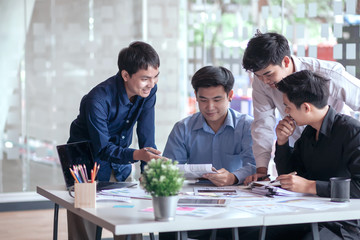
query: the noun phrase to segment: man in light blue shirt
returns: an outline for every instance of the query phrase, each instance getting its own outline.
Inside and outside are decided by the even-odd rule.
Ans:
[[[230,108],[229,104],[233,97],[234,93],[233,88],[234,82],[234,78],[231,72],[223,67],[206,66],[197,71],[194,75],[191,82],[194,89],[200,112],[194,114],[176,123],[168,138],[163,154],[164,156],[173,160],[177,160],[180,164],[211,164],[217,169],[218,173],[202,175],[204,178],[208,179],[217,186],[223,186],[237,184],[242,184],[245,178],[250,175],[255,173],[255,162],[252,150],[252,141],[250,128],[253,118],[248,115],[240,113]]]

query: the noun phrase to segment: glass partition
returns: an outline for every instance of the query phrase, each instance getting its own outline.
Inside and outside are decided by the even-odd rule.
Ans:
[[[221,65],[231,70],[236,78],[235,89],[236,96],[230,106],[244,113],[252,114],[251,84],[253,76],[242,69],[242,56],[248,41],[258,29],[262,32],[273,31],[284,34],[290,42],[292,54],[341,62],[351,74],[360,77],[359,60],[359,0],[312,0],[308,1],[294,0],[145,0],[42,0],[12,1],[0,0],[0,19],[1,41],[0,69],[2,73],[0,84],[2,91],[0,103],[0,192],[34,191],[37,184],[62,184],[63,179],[55,146],[67,142],[70,123],[77,116],[80,100],[91,88],[117,72],[117,55],[119,50],[135,40],[144,40],[153,45],[160,55],[161,61],[156,110],[156,143],[162,151],[174,123],[189,114],[197,110],[192,88],[189,81],[196,70],[205,65]],[[359,119],[359,113],[349,110],[349,114]],[[136,137],[132,147],[137,148]]]

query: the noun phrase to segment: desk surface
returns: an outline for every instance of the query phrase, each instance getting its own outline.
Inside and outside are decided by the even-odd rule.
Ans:
[[[323,210],[317,210],[301,209],[297,211],[289,213],[268,214],[260,215],[248,213],[232,207],[226,207],[226,211],[209,217],[198,217],[177,215],[175,221],[167,222],[161,222],[155,221],[152,213],[141,212],[141,210],[152,206],[152,201],[148,200],[132,199],[131,205],[135,207],[129,208],[114,208],[113,205],[129,205],[129,203],[113,202],[97,202],[97,208],[74,208],[74,198],[70,197],[64,186],[37,186],[37,193],[82,217],[112,232],[116,235],[123,235],[153,232],[184,231],[191,230],[229,228],[235,227],[258,226],[265,226],[289,224],[318,222],[357,219],[360,218],[360,199],[351,199],[350,203],[345,204],[340,208],[334,208]],[[189,189],[193,186],[187,186]]]

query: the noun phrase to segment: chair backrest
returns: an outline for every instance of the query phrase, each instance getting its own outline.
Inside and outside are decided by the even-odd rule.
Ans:
[[[92,175],[91,174],[91,170],[94,164],[90,143],[87,141],[83,141],[77,142],[67,144],[59,145],[57,146],[57,150],[60,162],[62,167],[65,183],[67,188],[68,188],[74,185],[74,179],[69,169],[73,167],[73,165],[77,165],[81,164],[86,166],[88,176]]]

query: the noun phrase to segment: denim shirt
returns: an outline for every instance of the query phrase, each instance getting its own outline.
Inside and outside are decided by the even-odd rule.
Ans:
[[[176,123],[168,138],[163,154],[164,156],[177,161],[182,164],[186,163],[191,164],[207,164],[211,163],[216,169],[224,168],[236,176],[239,184],[243,182],[245,178],[255,172],[255,162],[252,150],[252,141],[250,127],[253,119],[249,116],[238,112],[232,109],[228,109],[227,116],[223,124],[217,132],[215,133],[206,122],[203,116],[200,112],[186,118]]]
[[[154,107],[156,100],[157,85],[152,89],[148,97],[144,98],[136,95],[134,103],[130,102],[125,89],[124,81],[119,73],[118,73],[93,88],[89,93],[82,98],[80,105],[80,112],[76,119],[72,122],[70,129],[70,137],[68,142],[72,142],[84,140],[89,140],[91,143],[94,157],[101,165],[100,169],[106,170],[105,181],[110,174],[110,163],[123,164],[129,164],[134,162],[132,153],[136,150],[129,147],[132,142],[133,127],[137,122],[137,133],[140,148],[147,147],[152,147],[156,148],[155,141]],[[99,176],[102,176],[100,171]]]

